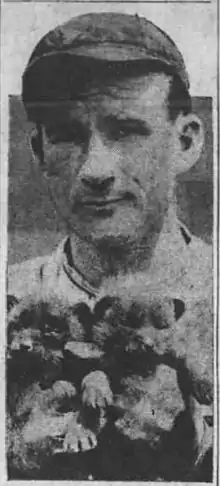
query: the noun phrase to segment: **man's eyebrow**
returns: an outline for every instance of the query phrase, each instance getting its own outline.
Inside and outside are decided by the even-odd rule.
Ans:
[[[107,115],[103,117],[105,123],[114,124],[118,124],[136,127],[136,129],[140,129],[144,131],[147,133],[151,132],[151,129],[149,125],[146,121],[139,118],[133,117],[130,115],[121,115],[115,114],[113,115]]]

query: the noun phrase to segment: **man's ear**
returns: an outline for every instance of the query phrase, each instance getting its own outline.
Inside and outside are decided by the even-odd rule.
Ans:
[[[204,133],[202,123],[198,116],[192,113],[191,114],[185,115],[180,114],[175,123],[175,142],[173,166],[173,171],[177,174],[189,170],[197,161],[200,157],[204,141]]]
[[[42,129],[41,125],[37,125],[32,131],[30,137],[30,143],[32,151],[34,156],[37,160],[39,164],[42,169],[44,168],[44,160],[43,141]]]

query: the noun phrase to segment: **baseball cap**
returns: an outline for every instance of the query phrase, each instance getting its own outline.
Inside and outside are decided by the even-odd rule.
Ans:
[[[85,82],[102,73],[101,63],[110,66],[117,65],[124,66],[133,63],[139,63],[147,70],[150,63],[158,63],[167,70],[179,77],[185,87],[189,89],[189,80],[183,57],[173,40],[162,30],[152,22],[137,15],[133,15],[114,13],[91,13],[72,18],[69,21],[49,32],[42,38],[36,46],[29,60],[23,75],[22,96],[25,107],[29,115],[33,106],[42,103],[53,103],[59,100],[76,99]]]

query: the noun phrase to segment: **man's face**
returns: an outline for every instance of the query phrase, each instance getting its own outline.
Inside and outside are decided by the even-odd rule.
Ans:
[[[60,212],[66,220],[70,229],[96,244],[102,243],[117,244],[129,241],[135,244],[160,226],[168,205],[168,193],[171,180],[170,163],[173,145],[173,126],[168,117],[167,100],[169,89],[169,78],[162,74],[153,74],[146,77],[119,82],[91,91],[85,101],[68,103],[48,113],[44,126],[44,151],[49,180]]]

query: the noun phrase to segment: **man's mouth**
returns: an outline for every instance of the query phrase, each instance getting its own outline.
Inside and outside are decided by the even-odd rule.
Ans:
[[[123,199],[121,198],[115,198],[113,199],[85,199],[81,201],[78,207],[80,211],[80,209],[87,214],[93,215],[100,218],[108,218],[112,216],[114,212],[115,208],[119,203],[123,201]]]
[[[99,208],[103,208],[120,203],[127,202],[131,201],[135,199],[134,195],[129,192],[124,193],[117,196],[105,197],[95,197],[95,194],[93,197],[89,196],[86,196],[86,195],[78,200],[78,205],[81,206],[95,207]]]
[[[99,217],[110,217],[119,206],[134,199],[134,197],[130,194],[124,194],[119,197],[97,198],[99,197],[83,197],[76,201],[74,207],[74,211],[77,211],[92,215],[93,214]]]
[[[106,208],[113,205],[123,201],[124,198],[116,198],[112,199],[86,199],[81,202],[81,205],[84,206],[93,207],[98,209],[99,208]]]

